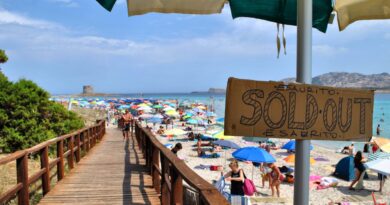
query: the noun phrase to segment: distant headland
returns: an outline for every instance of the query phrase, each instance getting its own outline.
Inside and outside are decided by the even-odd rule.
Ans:
[[[383,73],[366,75],[358,73],[338,72],[331,72],[317,76],[312,79],[312,83],[318,85],[328,86],[335,87],[347,87],[352,88],[373,89],[377,92],[386,93],[390,93],[390,74],[385,72]],[[281,81],[288,82],[295,82],[295,78],[286,78]]]
[[[226,89],[220,88],[209,88],[209,90],[207,91],[195,91],[190,93],[193,94],[201,94],[205,93],[210,94],[224,94],[226,93]]]

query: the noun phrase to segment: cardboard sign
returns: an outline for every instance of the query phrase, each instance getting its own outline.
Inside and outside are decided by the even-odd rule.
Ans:
[[[374,90],[367,90],[329,87],[303,84],[286,84],[282,82],[266,82],[236,79],[231,77],[228,82],[227,89],[225,119],[225,134],[236,136],[254,136],[274,138],[312,139],[323,140],[366,140],[372,136],[372,126],[373,104]]]

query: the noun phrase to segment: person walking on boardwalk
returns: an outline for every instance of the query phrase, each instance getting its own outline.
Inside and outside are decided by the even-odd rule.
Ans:
[[[124,121],[124,126],[122,132],[123,130],[123,140],[129,140],[129,134],[131,122],[133,117],[129,112],[130,111],[126,110],[124,115],[122,117],[123,123]]]

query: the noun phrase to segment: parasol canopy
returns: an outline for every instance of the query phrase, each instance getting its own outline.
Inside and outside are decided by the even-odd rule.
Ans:
[[[288,163],[294,164],[295,162],[295,154],[292,154],[287,157],[282,160],[286,161]],[[315,159],[314,160],[311,156],[310,159],[310,164],[314,164],[316,162]]]
[[[233,157],[239,160],[245,161],[249,161],[257,163],[271,163],[276,162],[275,158],[273,156],[263,149],[256,147],[243,147],[245,148],[241,148],[232,153]]]

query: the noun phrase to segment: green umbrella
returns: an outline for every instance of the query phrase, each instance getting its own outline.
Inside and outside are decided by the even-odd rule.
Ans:
[[[116,2],[116,0],[97,0],[98,3],[107,10],[111,12],[113,7]]]
[[[267,20],[270,21],[282,24],[293,25],[297,25],[297,0],[255,0],[257,1],[249,0],[229,0],[231,10],[233,18],[242,17],[249,17]],[[325,33],[327,29],[327,27],[332,10],[333,12],[332,4],[332,0],[320,0],[316,1],[313,1],[313,27]]]
[[[152,107],[158,109],[163,108],[163,106],[158,104],[159,105],[155,105]]]

